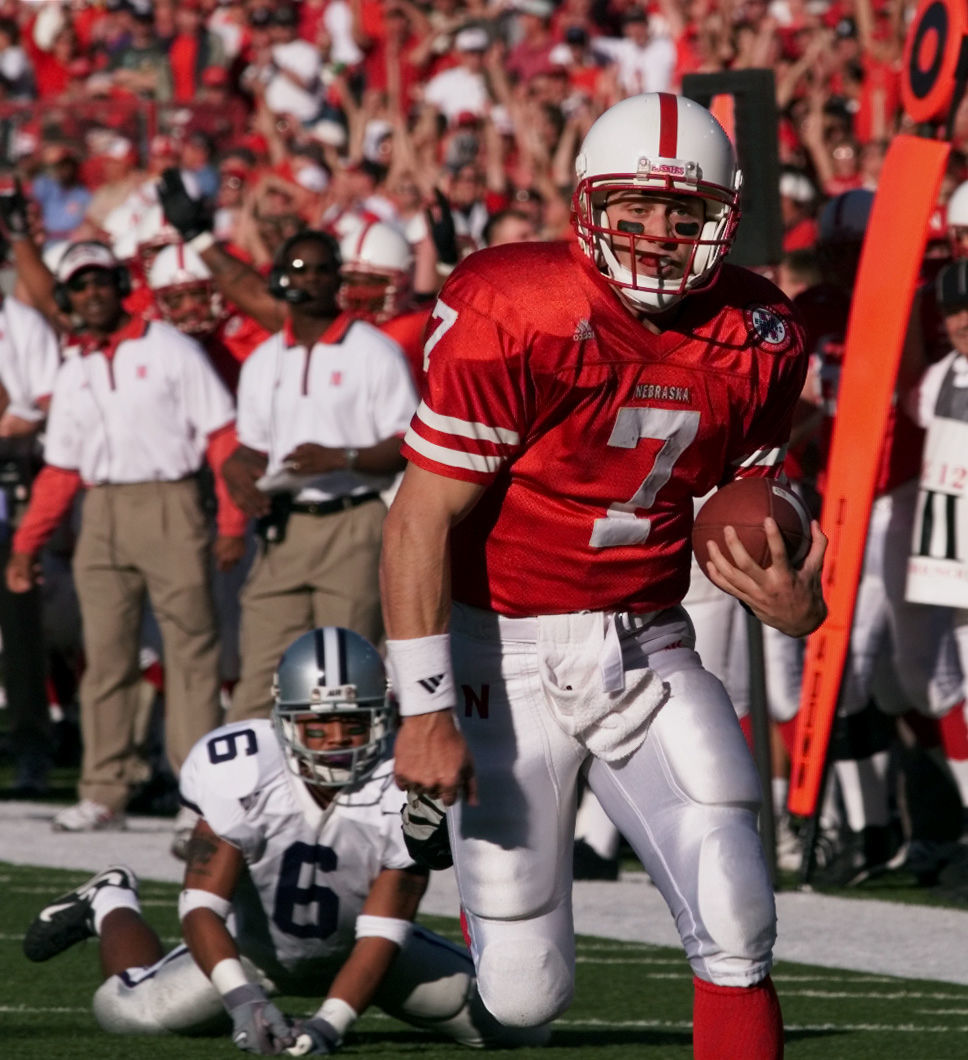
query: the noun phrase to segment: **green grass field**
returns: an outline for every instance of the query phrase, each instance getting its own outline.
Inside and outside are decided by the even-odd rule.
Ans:
[[[0,864],[3,900],[0,910],[0,1053],[6,1060],[159,1060],[240,1055],[227,1037],[211,1039],[112,1037],[97,1030],[89,1001],[99,981],[96,943],[78,945],[47,964],[31,964],[20,952],[25,927],[46,901],[82,881],[87,874]],[[777,965],[774,977],[785,1010],[787,1055],[790,1060],[953,1060],[968,1057],[968,987],[841,971],[787,963]],[[576,999],[570,1011],[555,1024],[549,1047],[518,1051],[514,1055],[524,1060],[540,1056],[553,1060],[578,1060],[585,1057],[652,1060],[682,1060],[691,1056],[691,977],[678,950],[585,937],[579,940]],[[343,1049],[347,1056],[418,1056],[434,1060],[470,1054],[452,1044],[438,1041],[374,1012],[359,1021]],[[141,887],[145,913],[168,944],[177,942],[176,885],[147,882]],[[454,938],[458,927],[453,919],[424,918],[430,926]],[[295,1014],[305,1013],[306,1001],[282,999],[281,1007]]]

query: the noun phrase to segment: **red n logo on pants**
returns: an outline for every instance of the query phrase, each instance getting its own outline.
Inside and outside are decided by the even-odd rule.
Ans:
[[[490,686],[486,684],[480,687],[480,694],[472,687],[466,684],[461,686],[464,698],[464,717],[471,717],[474,712],[482,719],[487,719],[489,715],[489,700]]]

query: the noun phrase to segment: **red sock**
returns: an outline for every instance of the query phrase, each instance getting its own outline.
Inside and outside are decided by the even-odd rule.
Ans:
[[[792,762],[795,753],[796,743],[796,734],[797,718],[795,717],[784,722],[777,723],[777,728],[785,748]]]
[[[968,724],[966,724],[964,701],[960,701],[943,716],[939,722],[942,744],[946,757],[953,761],[963,761],[968,760]]]
[[[768,975],[764,980],[749,988],[722,987],[694,978],[693,1047],[695,1060],[780,1060],[783,1056],[783,1026],[780,1005],[771,979]]]
[[[739,719],[739,723],[747,743],[752,753],[754,749],[753,740],[752,721],[751,716],[748,712],[746,715]]]

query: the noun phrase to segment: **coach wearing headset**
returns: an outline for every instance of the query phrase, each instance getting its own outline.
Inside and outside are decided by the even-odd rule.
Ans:
[[[282,652],[300,633],[325,624],[352,629],[376,644],[383,635],[377,572],[386,508],[379,494],[403,466],[399,446],[418,402],[406,360],[398,344],[371,325],[339,313],[336,302],[340,261],[337,240],[323,232],[308,230],[293,236],[281,247],[269,276],[268,291],[287,311],[282,328],[253,351],[242,367],[238,392],[238,447],[221,470],[234,500],[248,514],[258,518],[264,542],[241,594],[241,676],[226,720],[236,721],[268,714],[270,681]]]
[[[87,488],[73,570],[82,614],[86,667],[80,690],[83,757],[78,803],[54,817],[54,830],[81,831],[124,827],[124,811],[140,769],[133,733],[140,680],[139,637],[144,596],[148,593],[163,636],[166,678],[166,751],[176,773],[193,744],[219,723],[218,644],[208,571],[211,543],[195,477],[205,457],[217,472],[234,445],[234,411],[231,397],[197,343],[166,324],[130,317],[122,307],[129,276],[105,244],[81,241],[67,248],[57,267],[52,297],[78,327],[79,340],[58,370],[49,413],[44,458],[29,505],[15,536],[5,577],[12,592],[28,591],[35,579],[35,555],[66,512],[82,485]],[[225,567],[240,558],[245,517],[229,500],[223,488],[220,494],[215,560]]]

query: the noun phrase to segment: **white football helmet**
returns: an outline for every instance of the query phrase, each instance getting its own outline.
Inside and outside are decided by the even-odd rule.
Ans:
[[[342,282],[336,296],[341,310],[375,323],[382,323],[400,313],[412,289],[414,256],[406,237],[391,225],[383,222],[364,222],[342,237],[340,244]]]
[[[390,700],[385,668],[379,653],[364,637],[342,627],[322,627],[302,635],[285,650],[274,676],[272,718],[290,770],[308,784],[331,789],[347,787],[362,782],[389,752],[395,725],[395,710]],[[369,725],[368,741],[359,747],[325,751],[309,749],[301,740],[299,721],[307,716],[350,715],[365,715]]]
[[[164,320],[186,334],[198,336],[211,333],[218,323],[224,309],[222,297],[217,290],[210,270],[195,251],[183,243],[179,242],[162,248],[152,262],[148,275],[148,283]],[[193,291],[197,291],[201,297],[185,298]]]
[[[137,223],[135,242],[136,248],[135,257],[141,268],[146,279],[155,258],[162,248],[180,242],[180,236],[177,230],[167,222],[160,201],[146,206]]]
[[[606,279],[632,304],[648,311],[662,311],[672,306],[692,290],[710,284],[732,242],[740,214],[739,194],[742,182],[733,147],[723,128],[707,109],[687,98],[666,93],[649,93],[626,98],[602,113],[586,134],[576,160],[577,185],[573,201],[574,220],[580,245]],[[675,278],[647,276],[637,272],[634,265],[648,240],[643,236],[613,227],[608,216],[608,196],[616,191],[647,189],[703,199],[706,218],[697,236],[672,235],[663,242],[692,245],[683,275]],[[617,244],[631,253],[631,268],[621,265],[612,249]]]

